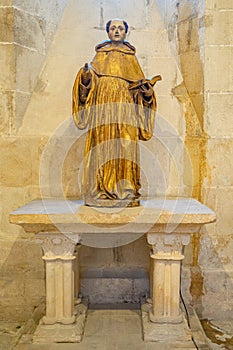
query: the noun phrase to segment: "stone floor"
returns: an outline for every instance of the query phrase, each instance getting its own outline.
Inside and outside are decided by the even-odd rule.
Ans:
[[[71,350],[90,350],[94,349],[105,350],[166,350],[176,349],[174,350],[196,349],[193,343],[191,342],[183,344],[176,343],[172,344],[165,343],[161,344],[151,342],[147,343],[142,340],[142,334],[140,310],[89,310],[86,323],[84,337],[82,343],[70,344],[35,344],[19,343],[15,348],[15,350]],[[208,347],[202,347],[202,349],[208,349]]]
[[[10,322],[12,323],[5,322],[1,322],[0,325],[0,350],[9,350],[14,348],[14,346],[16,343],[20,338],[22,334],[21,330],[22,328],[20,324],[18,323]]]
[[[233,321],[225,320],[216,320],[212,319],[214,320],[202,320],[202,325],[206,334],[208,338],[211,342],[211,346],[213,350],[222,349],[233,350]]]
[[[5,332],[0,333],[0,350],[80,350],[146,350],[187,350],[196,349],[195,345],[191,342],[187,343],[175,343],[171,344],[167,343],[147,343],[142,340],[142,334],[140,310],[90,310],[89,308],[85,329],[84,337],[82,342],[73,344],[66,343],[58,344],[30,344],[30,336],[24,338],[24,343],[19,342],[17,346],[13,346],[14,342],[19,335],[19,331],[16,325],[11,326],[15,329],[9,329],[9,332]],[[205,340],[198,324],[198,320],[195,315],[191,315],[190,322],[193,329],[192,333],[199,350],[218,349],[233,349],[227,346],[214,344]],[[13,339],[15,334],[16,338]]]

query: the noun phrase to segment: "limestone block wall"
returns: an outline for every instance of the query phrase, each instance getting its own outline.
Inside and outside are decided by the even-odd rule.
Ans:
[[[8,217],[11,211],[34,198],[33,188],[38,186],[38,179],[39,157],[44,143],[43,136],[34,137],[27,135],[19,135],[19,131],[41,69],[67,1],[42,1],[1,0],[0,5],[0,69],[1,73],[0,86],[0,146],[1,150],[0,165],[0,245],[1,249],[0,260],[0,295],[1,299],[0,320],[14,320],[21,321],[29,318],[34,308],[44,294],[44,269],[41,259],[41,249],[35,245],[33,238],[26,235],[17,227],[9,224]]]
[[[202,188],[202,198],[205,203],[216,210],[217,216],[217,220],[216,224],[206,228],[202,238],[201,245],[200,263],[202,268],[204,281],[203,284],[203,317],[217,317],[214,315],[220,315],[224,318],[232,318],[233,300],[233,260],[232,256],[233,240],[233,219],[232,214],[233,192],[233,162],[232,164],[233,148],[232,108],[233,102],[233,65],[232,61],[233,53],[233,35],[232,31],[233,19],[233,2],[224,0],[226,1],[207,1],[205,15],[206,28],[205,35],[205,62],[204,66],[205,96],[205,114],[204,127],[208,136],[208,140],[206,150],[206,155],[210,176],[204,180]],[[214,306],[210,301],[214,299],[215,301]]]
[[[158,0],[157,4],[169,34],[170,43],[180,68],[184,83],[173,90],[175,95],[185,107],[186,127],[186,135],[185,140],[191,159],[194,172],[193,195],[217,212],[217,223],[210,225],[203,230],[201,239],[194,235],[192,246],[188,247],[189,251],[188,258],[183,272],[186,277],[191,272],[189,290],[191,299],[198,311],[200,316],[204,318],[227,318],[232,317],[232,260],[231,256],[233,223],[232,218],[232,148],[232,32],[232,1],[198,1],[175,1],[169,0],[164,2]],[[188,296],[187,283],[184,289],[186,296]]]

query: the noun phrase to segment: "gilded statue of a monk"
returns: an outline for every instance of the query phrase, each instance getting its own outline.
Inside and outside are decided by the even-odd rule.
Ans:
[[[153,135],[156,101],[153,86],[160,76],[156,76],[153,80],[146,80],[135,55],[135,48],[125,40],[129,25],[124,20],[114,19],[107,23],[106,30],[110,39],[96,46],[96,54],[91,62],[79,70],[73,88],[73,116],[76,126],[80,129],[87,129],[86,142],[84,154],[82,181],[82,195],[86,205],[101,207],[130,207],[139,205],[140,176],[139,140],[148,141]]]

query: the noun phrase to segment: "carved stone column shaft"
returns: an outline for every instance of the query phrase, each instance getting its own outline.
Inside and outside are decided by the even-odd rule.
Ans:
[[[149,233],[147,236],[148,242],[152,245],[151,264],[151,288],[152,310],[150,314],[150,319],[152,322],[165,323],[178,323],[182,321],[182,317],[179,305],[180,281],[180,270],[181,262],[184,258],[182,251],[184,245],[188,244],[189,240],[189,235],[181,234],[163,234],[165,235]]]
[[[74,261],[74,295],[75,299],[78,299],[79,294],[80,290],[80,285],[79,268],[79,250],[81,246],[82,245],[76,245],[74,252],[74,255],[76,259]]]
[[[46,275],[46,314],[43,320],[43,324],[53,324],[58,323],[67,324],[71,324],[75,322],[74,307],[74,265],[73,263],[76,257],[73,255],[76,243],[72,241],[64,235],[59,233],[55,234],[45,233],[37,234],[37,243],[41,243],[44,253],[43,260],[45,261]]]

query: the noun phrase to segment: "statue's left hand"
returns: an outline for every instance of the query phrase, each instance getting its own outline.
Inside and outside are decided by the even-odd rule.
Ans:
[[[154,91],[152,86],[148,83],[141,85],[140,88],[141,91],[145,97],[150,97],[152,96]]]
[[[87,64],[86,62],[83,68],[82,75],[82,83],[86,86],[88,86],[91,80],[92,76],[90,70],[88,66],[88,62]]]

